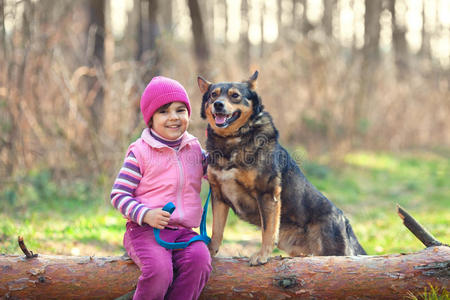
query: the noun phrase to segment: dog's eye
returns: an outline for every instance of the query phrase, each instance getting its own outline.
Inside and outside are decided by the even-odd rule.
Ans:
[[[234,98],[238,98],[239,96],[239,94],[235,93],[233,93],[232,96]]]
[[[215,98],[216,96],[217,98],[217,93],[216,92],[212,92],[211,95],[211,96]]]

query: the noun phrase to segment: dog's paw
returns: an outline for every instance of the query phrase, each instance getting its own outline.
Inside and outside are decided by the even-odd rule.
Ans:
[[[210,253],[210,256],[213,257],[217,254],[219,250],[219,246],[214,245],[212,242],[210,244],[209,242],[208,249]]]
[[[258,253],[253,254],[250,258],[249,262],[250,266],[254,266],[266,264],[269,260],[269,255],[266,255],[264,254],[260,251],[256,252]]]

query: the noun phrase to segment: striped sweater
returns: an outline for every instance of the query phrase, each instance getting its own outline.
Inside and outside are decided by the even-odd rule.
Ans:
[[[124,215],[128,219],[143,226],[142,222],[145,214],[150,210],[134,198],[134,193],[142,178],[142,174],[140,168],[138,160],[131,150],[124,162],[114,183],[111,193],[111,204]],[[157,135],[152,131],[152,136],[156,139],[170,147],[171,147],[177,150],[181,143],[181,139],[177,142],[164,140],[164,139]],[[204,174],[206,174],[207,162],[207,155],[206,151],[203,151],[203,164]]]

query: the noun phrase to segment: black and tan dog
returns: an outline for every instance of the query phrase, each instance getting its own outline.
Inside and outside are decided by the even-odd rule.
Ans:
[[[349,222],[342,212],[307,180],[297,165],[287,152],[278,142],[278,133],[268,112],[264,111],[260,98],[255,91],[255,87],[258,71],[249,80],[242,82],[229,82],[213,84],[198,76],[198,84],[203,96],[201,116],[208,121],[207,138],[207,149],[209,153],[208,178],[212,189],[213,224],[210,251],[212,255],[216,254],[222,241],[228,213],[230,206],[240,218],[262,228],[262,248],[250,258],[250,265],[266,264],[276,244],[291,256],[316,255],[351,255],[366,254],[357,239]]]

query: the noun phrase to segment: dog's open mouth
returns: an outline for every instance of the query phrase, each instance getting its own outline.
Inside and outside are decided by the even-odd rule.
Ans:
[[[225,114],[219,113],[213,114],[215,121],[217,127],[224,128],[230,125],[231,124],[240,117],[241,113],[241,111],[239,110],[237,111],[236,111],[232,114]]]

